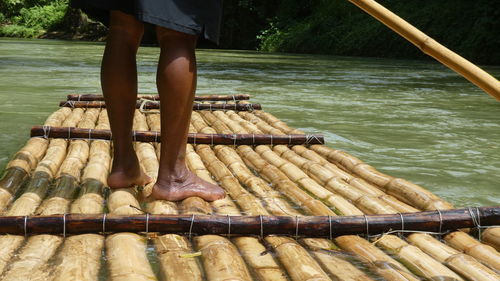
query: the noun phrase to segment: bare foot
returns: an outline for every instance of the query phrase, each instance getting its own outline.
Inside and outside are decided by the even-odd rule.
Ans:
[[[167,200],[172,201],[179,201],[189,197],[197,196],[207,201],[214,201],[225,197],[225,192],[221,187],[207,182],[197,176],[189,171],[188,170],[183,177],[172,180],[158,180],[153,188],[150,198]]]
[[[112,170],[107,179],[108,186],[111,188],[125,188],[137,186],[143,186],[151,182],[152,178],[145,174],[140,167],[137,158],[135,158],[135,162],[133,159],[124,163],[117,163],[113,162],[113,166]]]

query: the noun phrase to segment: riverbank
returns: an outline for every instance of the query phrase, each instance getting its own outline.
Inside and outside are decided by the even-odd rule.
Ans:
[[[374,57],[430,59],[415,47],[402,38],[346,0],[323,1],[319,0],[306,1],[294,0],[258,1],[225,1],[221,41],[219,47],[201,41],[202,47],[229,49],[242,49],[275,52],[306,53]],[[461,0],[449,0],[426,2],[424,6],[420,0],[396,1],[380,0],[378,1],[441,43],[475,63],[490,65],[500,65],[500,38],[496,31],[500,29],[500,12],[492,1],[482,0],[475,1]],[[25,0],[17,1],[5,0],[0,3],[0,36],[28,38],[48,38],[95,41],[105,40],[106,28],[97,19],[93,19],[78,10],[68,8],[68,0]],[[154,34],[146,38],[148,44],[154,42]]]

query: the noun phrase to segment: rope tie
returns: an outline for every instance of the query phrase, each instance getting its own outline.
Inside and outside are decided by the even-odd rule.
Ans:
[[[197,134],[195,133],[193,137],[193,145],[196,145],[196,138]]]
[[[67,213],[63,214],[63,237],[66,238],[66,214]]]
[[[480,217],[479,210],[476,206],[476,214],[472,211],[472,207],[469,207],[468,210],[475,228],[477,229],[478,233],[478,239],[481,243],[481,232]]]
[[[401,232],[399,233],[401,236],[402,232],[406,231],[405,230],[404,218],[403,215],[401,213],[397,213],[400,215],[401,221]]]
[[[367,237],[371,236],[369,234],[369,227],[368,216],[367,218],[366,214],[362,215],[364,216],[366,227],[366,233]]]
[[[158,131],[155,131],[155,143],[158,143]]]
[[[213,111],[212,108],[212,103],[209,103],[209,111]],[[224,105],[224,107],[225,107],[225,106]]]
[[[228,225],[228,231],[227,236],[230,237],[231,233],[231,219],[229,215],[227,215]]]
[[[89,129],[88,136],[88,141],[90,142],[92,138],[91,137],[92,129]]]
[[[102,232],[104,236],[106,232],[105,226],[106,222],[106,218],[107,214],[105,212],[103,215],[102,228]]]
[[[24,235],[26,238],[28,234],[27,233],[27,224],[28,216],[24,216]]]
[[[253,112],[254,110],[253,106],[250,102],[249,104],[246,104],[247,109],[249,112]]]
[[[331,217],[330,215],[328,216],[329,220],[329,239],[332,240],[333,238],[332,223]]]
[[[71,137],[71,127],[68,127],[67,129],[68,133],[67,137],[68,141]]]
[[[259,217],[260,217],[260,236],[262,240],[264,237],[263,223],[263,219],[261,214]]]
[[[51,126],[47,126],[46,125],[42,126],[42,128],[44,133],[43,137],[44,139],[48,139],[49,137],[50,132],[51,128]]]
[[[137,141],[136,138],[136,132],[134,129],[133,134],[133,141],[136,142]]]
[[[298,239],[299,229],[299,218],[298,216],[294,216],[296,217],[296,230],[295,237],[296,241]]]
[[[255,134],[254,133],[252,134],[252,138],[253,142],[252,145],[255,145]]]
[[[235,104],[236,102],[237,104],[236,97],[235,95],[232,95],[232,98]]]
[[[236,148],[237,143],[236,145],[237,134],[233,134],[233,144]]]
[[[211,146],[215,145],[214,144],[214,134],[211,134]]]
[[[440,224],[439,227],[439,231],[438,231],[441,235],[442,231],[442,229],[443,223],[442,214],[440,210],[438,208],[437,211],[439,215],[439,220]]]
[[[146,214],[146,231],[145,229],[146,237],[149,233],[149,215],[151,214],[147,213]]]
[[[189,231],[188,237],[190,241],[192,237],[192,230],[194,222],[195,215],[193,214],[192,214],[190,226]]]
[[[82,95],[80,95],[82,94],[78,95],[78,97],[77,101],[80,102],[81,100]]]
[[[270,138],[271,142],[270,145],[273,146],[273,136],[271,133]]]
[[[291,146],[292,138],[290,134],[288,134],[288,145]]]
[[[306,134],[306,138],[305,145],[308,145],[315,140],[317,143],[321,143],[321,142],[317,136],[312,134],[308,134],[307,136]]]

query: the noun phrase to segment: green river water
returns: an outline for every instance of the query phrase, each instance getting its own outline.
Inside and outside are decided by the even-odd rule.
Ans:
[[[262,104],[264,109],[294,127],[313,133],[324,134],[329,146],[347,151],[382,171],[391,175],[404,178],[421,185],[458,206],[500,205],[500,103],[461,77],[436,62],[350,57],[261,53],[250,51],[198,50],[198,94],[221,94],[250,93],[254,102]],[[103,47],[101,43],[37,40],[0,39],[0,168],[4,167],[10,158],[28,139],[30,126],[42,124],[47,116],[58,108],[58,102],[71,93],[100,93],[99,68]],[[159,49],[151,47],[142,47],[138,55],[139,87],[141,93],[154,93],[156,64]],[[500,67],[486,67],[495,77],[500,78]]]

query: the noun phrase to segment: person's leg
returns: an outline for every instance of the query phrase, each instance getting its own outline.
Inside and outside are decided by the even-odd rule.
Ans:
[[[142,172],[132,144],[132,125],[137,96],[137,82],[136,55],[144,29],[143,24],[132,16],[119,11],[111,11],[110,26],[101,67],[101,85],[107,108],[113,139],[113,160],[112,169],[108,179],[108,186],[112,188],[122,188],[137,185],[143,185],[152,180]]]
[[[196,86],[196,60],[195,55],[196,37],[157,26],[157,36],[161,50],[157,74],[157,86],[160,97],[161,123],[161,142],[160,165],[158,178],[151,195],[153,198],[177,201],[193,196],[197,196],[209,201],[223,198],[226,194],[220,187],[206,182],[189,171],[185,164],[185,157],[187,136]]]

